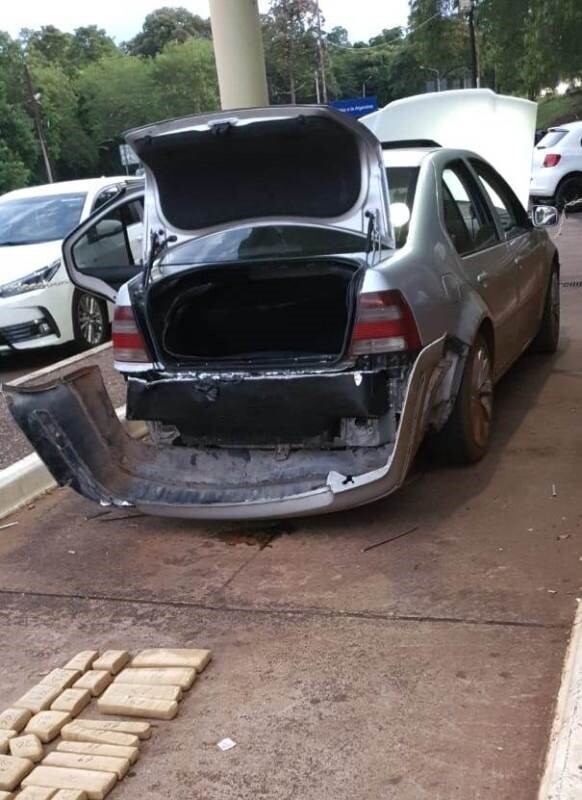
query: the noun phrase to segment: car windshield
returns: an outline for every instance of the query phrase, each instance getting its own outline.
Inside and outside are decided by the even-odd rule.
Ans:
[[[409,220],[412,213],[414,202],[419,171],[419,167],[388,167],[386,170],[391,207],[397,204],[403,204],[408,210],[408,220]],[[397,248],[403,247],[407,240],[409,228],[409,221],[399,226],[393,220],[395,231],[395,238]],[[393,218],[397,215],[392,214]]]
[[[79,223],[86,197],[85,193],[22,197],[0,201],[0,246],[33,244],[50,241],[61,240]]]
[[[556,146],[567,134],[569,130],[563,129],[550,129],[537,144],[537,149],[544,149]]]
[[[284,225],[255,225],[222,231],[188,241],[175,247],[166,254],[159,266],[166,267],[204,263],[214,263],[258,259],[273,256],[299,257],[364,253],[366,249],[366,237],[363,235],[327,227]]]

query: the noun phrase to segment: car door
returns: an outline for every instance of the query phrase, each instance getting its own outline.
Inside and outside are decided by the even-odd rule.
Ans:
[[[489,311],[495,332],[495,362],[496,372],[501,373],[519,353],[520,349],[517,341],[516,318],[518,307],[518,286],[515,261],[506,241],[502,240],[482,191],[466,163],[461,159],[455,159],[444,166],[441,175],[441,209],[444,226],[459,257],[461,269],[467,281],[482,298]]]
[[[540,322],[549,279],[549,271],[542,237],[538,235],[530,221],[525,210],[505,180],[487,163],[479,159],[471,159],[470,163],[489,200],[493,213],[517,268],[520,336],[523,346],[536,335]]]
[[[142,188],[137,190],[128,189],[119,197],[101,207],[67,236],[63,243],[63,260],[71,281],[85,291],[114,303],[119,287],[141,272],[143,267],[144,193]]]

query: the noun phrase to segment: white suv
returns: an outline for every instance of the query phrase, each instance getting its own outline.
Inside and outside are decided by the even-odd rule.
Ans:
[[[534,203],[553,203],[561,209],[569,202],[582,197],[582,121],[577,121],[549,129],[534,149],[530,193],[530,197]]]

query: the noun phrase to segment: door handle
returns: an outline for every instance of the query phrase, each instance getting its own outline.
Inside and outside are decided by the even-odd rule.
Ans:
[[[489,276],[488,272],[484,271],[480,273],[479,273],[477,277],[478,284],[479,283],[483,285],[486,284],[487,280],[488,280]]]

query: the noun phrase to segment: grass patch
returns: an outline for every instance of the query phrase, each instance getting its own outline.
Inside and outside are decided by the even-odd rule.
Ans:
[[[542,129],[582,119],[582,91],[577,91],[566,95],[560,96],[556,96],[546,99],[540,101],[538,107],[537,127]]]

